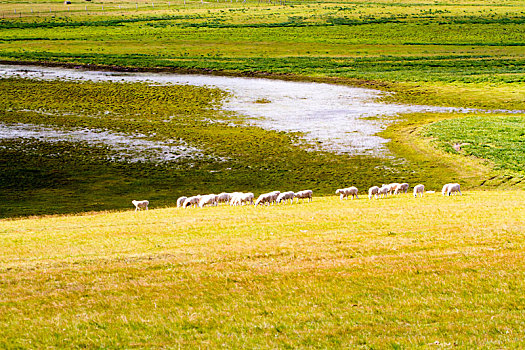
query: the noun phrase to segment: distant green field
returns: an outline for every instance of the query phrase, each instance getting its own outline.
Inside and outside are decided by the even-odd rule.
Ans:
[[[273,2],[189,2],[185,5],[180,1],[162,2],[152,6],[142,2],[137,10],[135,2],[73,2],[68,12],[66,5],[44,2],[31,4],[14,1],[3,2],[5,18],[0,20],[0,59],[6,60],[118,66],[149,69],[158,68],[177,70],[215,71],[239,74],[274,74],[306,79],[328,77],[355,84],[365,80],[385,89],[400,92],[395,98],[411,102],[525,110],[524,74],[525,70],[525,4],[521,1],[465,1],[423,3],[406,0],[394,3],[390,1],[290,2],[283,6]],[[18,6],[19,17],[14,13]]]
[[[436,143],[449,152],[462,154],[492,161],[498,169],[504,169],[525,175],[525,118],[512,116],[496,117],[477,116],[441,121],[428,126],[425,136],[435,138]]]

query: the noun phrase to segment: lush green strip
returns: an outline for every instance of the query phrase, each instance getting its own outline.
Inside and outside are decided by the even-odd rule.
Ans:
[[[79,54],[36,52],[13,52],[9,53],[0,53],[2,59],[58,61],[89,65],[103,62],[107,65],[127,67],[158,68],[237,71],[246,73],[261,72],[266,72],[278,74],[286,74],[290,72],[290,66],[306,75],[325,74],[348,78],[366,79],[413,81],[416,74],[419,81],[435,82],[492,83],[521,83],[525,81],[525,59],[519,58],[497,58],[479,56],[405,57],[357,58],[294,57],[269,58],[265,57],[249,58],[206,56],[181,56],[163,57],[158,55],[136,54]]]
[[[40,28],[82,27],[95,27],[99,26],[104,27],[117,26],[129,23],[137,23],[155,21],[179,20],[182,19],[196,19],[201,18],[200,16],[186,15],[167,15],[163,16],[152,16],[133,18],[120,18],[104,20],[84,21],[73,21],[67,18],[61,21],[50,20],[34,22],[16,22],[4,20],[5,21],[0,21],[0,29],[17,29]]]
[[[460,153],[467,156],[472,156],[493,161],[497,168],[519,173],[525,176],[525,118],[521,116],[476,116],[457,119],[450,119],[434,123],[427,127],[424,136],[433,138],[438,146],[451,153]]]

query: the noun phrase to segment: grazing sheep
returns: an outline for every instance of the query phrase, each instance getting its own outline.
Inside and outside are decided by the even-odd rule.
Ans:
[[[195,196],[189,197],[184,201],[183,206],[185,208],[189,206],[193,206],[191,207],[197,206],[201,197],[201,195],[199,195]]]
[[[244,195],[242,199],[242,203],[250,204],[254,204],[254,194],[250,192]]]
[[[273,191],[268,194],[270,194],[269,199],[269,203],[274,204],[275,204],[278,197],[281,193],[280,191]]]
[[[229,204],[230,206],[237,205],[236,203],[237,201],[237,197],[238,197],[244,193],[241,192],[234,192],[230,194],[230,199]]]
[[[347,194],[345,193],[345,189],[337,189],[335,192],[335,194],[339,194],[340,196],[340,200],[342,200],[347,197]]]
[[[295,193],[294,197],[297,198],[297,202],[299,203],[299,199],[309,199],[309,202],[311,202],[313,198],[313,191],[311,190],[303,190],[296,193]]]
[[[401,183],[403,184],[398,184],[394,192],[395,195],[402,192],[407,193],[407,192],[409,188],[409,184],[407,183]]]
[[[275,204],[278,197],[281,193],[280,191],[275,191],[271,192],[271,194],[270,203]]]
[[[253,204],[254,194],[252,193],[246,193],[238,192],[232,194],[232,198],[230,201],[230,205],[236,206],[239,205],[243,205],[248,203]]]
[[[177,201],[177,207],[182,207],[184,203],[184,202],[187,198],[186,196],[182,196],[178,198]]]
[[[269,202],[270,194],[268,193],[264,193],[260,195],[259,195],[256,201],[255,202],[255,207],[259,205],[260,204],[268,204]]]
[[[281,203],[282,201],[286,202],[286,200],[290,200],[290,203],[293,204],[293,201],[295,193],[292,191],[286,191],[288,192],[280,193],[278,196],[276,200],[277,203]]]
[[[255,203],[255,207],[256,206],[260,204],[264,204],[268,205],[272,203],[272,205],[276,201],[278,196],[280,195],[280,191],[271,191],[273,192],[265,193],[261,194],[257,199]]]
[[[389,189],[388,192],[389,195],[396,194],[398,187],[402,184],[396,183],[392,183],[387,185]],[[383,186],[385,186],[384,184]]]
[[[256,200],[254,205],[257,206],[260,204],[264,204],[268,205],[271,201],[273,197],[273,192],[269,192],[271,193],[264,193],[258,196],[257,200]]]
[[[241,204],[241,198],[243,194],[244,193],[235,192],[234,194],[233,192],[229,203],[231,207],[232,206],[236,206]]]
[[[371,197],[374,196],[375,196],[376,199],[378,196],[379,191],[379,187],[378,186],[374,186],[370,188],[369,189],[368,194],[369,192],[369,199],[373,198]]]
[[[200,197],[198,204],[199,207],[201,208],[205,206],[206,205],[216,205],[217,201],[216,200],[217,195],[213,194],[210,194]]]
[[[144,209],[148,210],[149,201],[148,200],[136,201],[138,200],[133,200],[132,203],[135,207],[135,211],[142,210],[140,209]]]
[[[387,197],[389,190],[389,186],[387,186],[383,185],[380,189],[379,187],[378,194],[380,198],[385,197]]]
[[[414,197],[418,197],[417,196],[419,193],[422,198],[424,191],[424,185],[421,184],[417,185],[416,185],[413,190]]]
[[[347,197],[352,196],[352,199],[357,198],[358,198],[358,190],[356,187],[352,186],[352,187],[341,189],[336,190],[336,194],[340,194],[340,199],[342,200],[345,198],[349,198]]]
[[[231,200],[232,194],[223,192],[218,195],[217,196],[217,203],[227,203]]]
[[[455,183],[449,183],[444,186],[442,192],[444,196],[443,190],[444,191],[445,191],[448,196],[450,196],[453,192],[456,196],[458,192],[461,196],[460,185],[461,184]]]

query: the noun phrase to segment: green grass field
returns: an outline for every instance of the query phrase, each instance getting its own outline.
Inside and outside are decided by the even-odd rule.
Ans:
[[[0,347],[5,348],[164,348],[181,347],[200,348],[433,348],[520,348],[524,346],[524,271],[525,193],[521,191],[464,191],[463,196],[443,197],[438,193],[415,199],[410,195],[371,201],[362,196],[357,200],[340,201],[337,196],[317,198],[311,203],[265,207],[217,207],[198,209],[165,208],[139,212],[134,211],[90,213],[77,216],[56,216],[0,221]]]
[[[205,72],[215,71],[225,74],[276,76],[297,79],[331,79],[337,82],[371,85],[396,92],[395,99],[417,103],[511,109],[525,109],[525,93],[523,82],[525,47],[524,37],[525,5],[517,0],[493,1],[458,1],[427,3],[408,1],[393,3],[389,1],[294,2],[283,6],[259,2],[188,2],[186,6],[180,1],[158,3],[156,7],[143,2],[138,10],[135,2],[98,1],[91,3],[73,1],[69,12],[66,5],[46,2],[28,3],[10,0],[1,4],[5,18],[0,20],[0,59],[11,61],[24,61],[150,69]]]

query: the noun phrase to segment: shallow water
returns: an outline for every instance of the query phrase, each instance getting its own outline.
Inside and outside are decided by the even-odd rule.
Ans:
[[[223,105],[223,109],[244,115],[248,123],[268,129],[290,132],[303,132],[305,140],[320,149],[346,154],[384,156],[388,154],[384,144],[389,141],[375,135],[386,128],[393,118],[381,118],[411,112],[459,111],[460,109],[424,106],[380,103],[376,100],[384,93],[377,90],[319,83],[295,82],[255,78],[227,77],[200,75],[184,75],[164,73],[123,73],[29,66],[18,66],[0,65],[0,77],[16,76],[26,78],[51,79],[64,79],[119,82],[148,82],[160,84],[186,84],[200,86],[216,87],[229,92],[231,96]]]
[[[165,142],[160,142],[147,140],[145,135],[137,134],[128,135],[121,133],[115,133],[101,130],[82,128],[70,128],[72,129],[46,127],[38,125],[17,123],[13,124],[8,124],[0,123],[0,140],[5,139],[15,139],[19,138],[30,139],[35,139],[53,143],[62,141],[73,142],[84,142],[90,145],[108,147],[110,152],[109,158],[113,160],[131,162],[159,162],[179,160],[185,158],[192,159],[205,157],[204,152],[197,148],[189,146],[183,140],[169,140]]]

